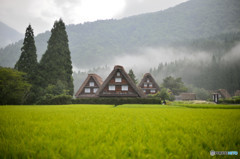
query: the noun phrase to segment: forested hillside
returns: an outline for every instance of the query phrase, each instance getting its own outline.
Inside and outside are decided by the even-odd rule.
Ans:
[[[175,7],[162,11],[124,18],[119,20],[105,20],[82,24],[67,26],[67,31],[69,38],[69,42],[73,65],[79,68],[90,68],[106,64],[114,57],[124,54],[137,54],[137,49],[146,47],[174,46],[184,45],[196,49],[193,47],[215,50],[217,49],[221,50],[221,55],[225,53],[222,48],[226,49],[234,44],[225,40],[225,37],[230,37],[233,39],[234,43],[239,40],[240,22],[239,16],[240,14],[240,0],[191,0]],[[13,67],[20,54],[20,49],[22,45],[22,41],[0,50],[0,65],[3,66]],[[40,34],[35,38],[37,50],[38,60],[46,50],[47,42],[50,35],[48,31],[47,33]],[[212,38],[209,44],[209,37],[217,37],[221,36],[224,38]]]
[[[240,57],[235,57],[237,56],[233,54],[228,56],[228,58],[217,59],[214,55],[211,60],[198,60],[200,61],[195,60],[193,61],[185,59],[186,60],[181,60],[165,64],[162,63],[156,68],[151,69],[150,71],[154,76],[159,83],[162,83],[162,81],[165,77],[172,76],[177,77],[181,77],[185,83],[193,85],[199,88],[204,88],[210,90],[224,89],[228,90],[231,95],[234,95],[235,91],[240,88],[240,65],[239,61]]]

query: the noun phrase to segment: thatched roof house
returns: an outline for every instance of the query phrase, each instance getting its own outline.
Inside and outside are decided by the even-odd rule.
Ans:
[[[219,98],[225,98],[223,99],[227,98],[231,98],[231,96],[228,92],[228,91],[224,89],[220,89],[216,91],[213,93],[218,93],[219,94]]]
[[[79,89],[75,95],[76,98],[94,97],[98,97],[96,95],[96,93],[101,86],[103,82],[101,77],[96,74],[88,74],[88,76]]]
[[[180,95],[180,99],[183,100],[196,100],[196,94],[194,93],[181,93]]]
[[[146,73],[143,77],[141,81],[138,86],[142,89],[145,94],[154,94],[158,92],[159,90],[160,92],[160,88],[156,82],[153,77],[150,73]]]
[[[141,89],[137,87],[133,81],[128,74],[127,74],[122,66],[116,65],[113,70],[106,79],[103,83],[99,90],[97,91],[96,95],[100,97],[143,97],[145,96]]]

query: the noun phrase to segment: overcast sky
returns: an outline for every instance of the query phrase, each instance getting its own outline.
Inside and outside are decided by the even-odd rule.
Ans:
[[[89,21],[103,20],[104,19],[120,18],[129,16],[148,12],[152,12],[166,9],[188,0],[0,0],[0,21],[6,24],[20,32],[24,33],[26,28],[28,24],[31,24],[34,29],[35,35],[39,33],[44,32],[51,29],[55,20],[62,18],[65,24],[74,24],[83,23]]]

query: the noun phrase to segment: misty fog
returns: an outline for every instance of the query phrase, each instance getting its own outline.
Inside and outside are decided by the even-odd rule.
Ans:
[[[159,47],[153,48],[155,47],[140,48],[135,52],[125,53],[122,55],[114,57],[112,60],[102,64],[101,66],[94,68],[84,69],[80,69],[74,66],[73,65],[75,92],[77,88],[78,89],[87,76],[88,73],[95,73],[101,76],[103,80],[110,74],[112,70],[115,65],[122,65],[127,73],[132,68],[139,82],[144,74],[148,72],[153,69],[158,69],[159,64],[170,65],[167,67],[172,67],[171,64],[178,63],[185,63],[184,65],[186,67],[178,67],[175,72],[171,72],[166,69],[162,70],[162,73],[153,74],[160,85],[163,78],[170,75],[172,76],[181,77],[188,82],[189,77],[194,76],[202,72],[198,68],[206,66],[206,67],[211,64],[213,55],[217,57],[218,60],[226,63],[230,63],[239,61],[240,57],[240,43],[238,43],[222,56],[222,57],[213,52],[209,52],[197,50],[193,50],[186,47]],[[188,64],[185,64],[189,62],[189,65],[195,65],[191,68],[186,68]]]

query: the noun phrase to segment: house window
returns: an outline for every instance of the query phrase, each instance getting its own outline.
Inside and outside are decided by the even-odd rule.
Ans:
[[[90,93],[90,88],[85,88],[84,92],[86,93]]]
[[[153,89],[150,90],[151,93],[155,93],[155,90]]]
[[[122,82],[122,79],[120,78],[115,78],[115,82]]]
[[[97,92],[98,88],[94,88],[93,91],[95,94]]]
[[[90,82],[89,85],[90,86],[94,86],[94,82]]]
[[[147,83],[144,83],[144,87],[147,87]]]
[[[109,91],[115,91],[115,85],[109,85]]]
[[[120,72],[117,72],[117,76],[120,76]]]
[[[149,87],[152,87],[153,86],[151,82],[149,85]]]
[[[149,78],[148,80],[147,78],[147,82],[150,82]]]
[[[146,90],[143,90],[144,93],[146,93]]]
[[[123,91],[128,91],[128,85],[123,85],[121,86],[122,90]]]

